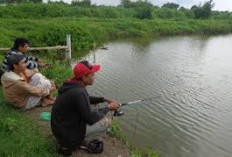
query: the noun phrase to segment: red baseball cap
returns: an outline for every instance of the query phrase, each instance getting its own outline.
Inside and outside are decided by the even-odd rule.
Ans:
[[[84,60],[84,61],[79,62],[75,65],[74,70],[75,79],[76,78],[80,78],[91,73],[92,73],[96,72],[100,70],[100,65],[93,65],[88,62],[89,61]]]

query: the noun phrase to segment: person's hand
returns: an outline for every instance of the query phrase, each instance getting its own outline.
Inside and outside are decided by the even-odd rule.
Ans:
[[[45,67],[47,65],[40,59],[39,58],[37,62],[40,67]]]
[[[108,98],[104,98],[107,103],[109,104],[113,102],[116,102],[117,104],[116,100]]]
[[[116,102],[110,102],[112,103],[108,104],[108,107],[110,111],[118,110],[117,109],[121,106]]]
[[[56,88],[56,84],[51,80],[49,80],[51,84],[51,86],[55,86]]]
[[[52,85],[50,89],[49,88],[50,93],[56,90],[56,86],[54,85]]]

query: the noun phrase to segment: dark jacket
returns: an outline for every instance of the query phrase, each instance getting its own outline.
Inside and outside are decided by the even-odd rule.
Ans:
[[[54,135],[62,146],[69,147],[76,147],[80,145],[83,141],[85,137],[86,128],[86,124],[92,125],[97,122],[104,117],[109,110],[107,106],[96,111],[92,111],[90,104],[95,104],[99,103],[104,102],[104,98],[100,97],[89,97],[87,90],[76,83],[72,82],[65,82],[58,92],[58,96],[53,106],[52,110],[51,123],[52,131]]]

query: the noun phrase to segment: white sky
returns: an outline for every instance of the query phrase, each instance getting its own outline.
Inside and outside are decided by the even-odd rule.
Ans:
[[[148,0],[154,5],[162,6],[164,3],[171,2],[176,3],[187,8],[191,8],[193,5],[197,5],[201,3],[203,4],[205,1],[209,1],[207,0]],[[227,11],[232,11],[232,0],[213,0],[214,4],[215,2],[215,8],[214,6],[213,10],[219,10],[224,11],[229,10]],[[93,4],[102,5],[113,5],[115,6],[120,4],[121,0],[91,0],[92,5]],[[71,0],[63,0],[63,1],[67,3],[71,3]],[[48,0],[42,0],[45,2]],[[56,0],[57,1],[62,1],[60,0]],[[52,1],[56,1],[54,0],[52,0]],[[131,0],[134,1],[136,0]]]

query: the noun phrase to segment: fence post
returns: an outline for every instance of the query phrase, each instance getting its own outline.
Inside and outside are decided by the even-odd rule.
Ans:
[[[66,54],[65,56],[67,57],[65,58],[71,60],[71,35],[66,35],[66,43],[67,47]]]
[[[96,51],[95,53],[96,49],[96,43],[94,41],[93,48],[94,53],[93,51],[94,54],[93,55],[94,62],[92,63],[96,64]]]

